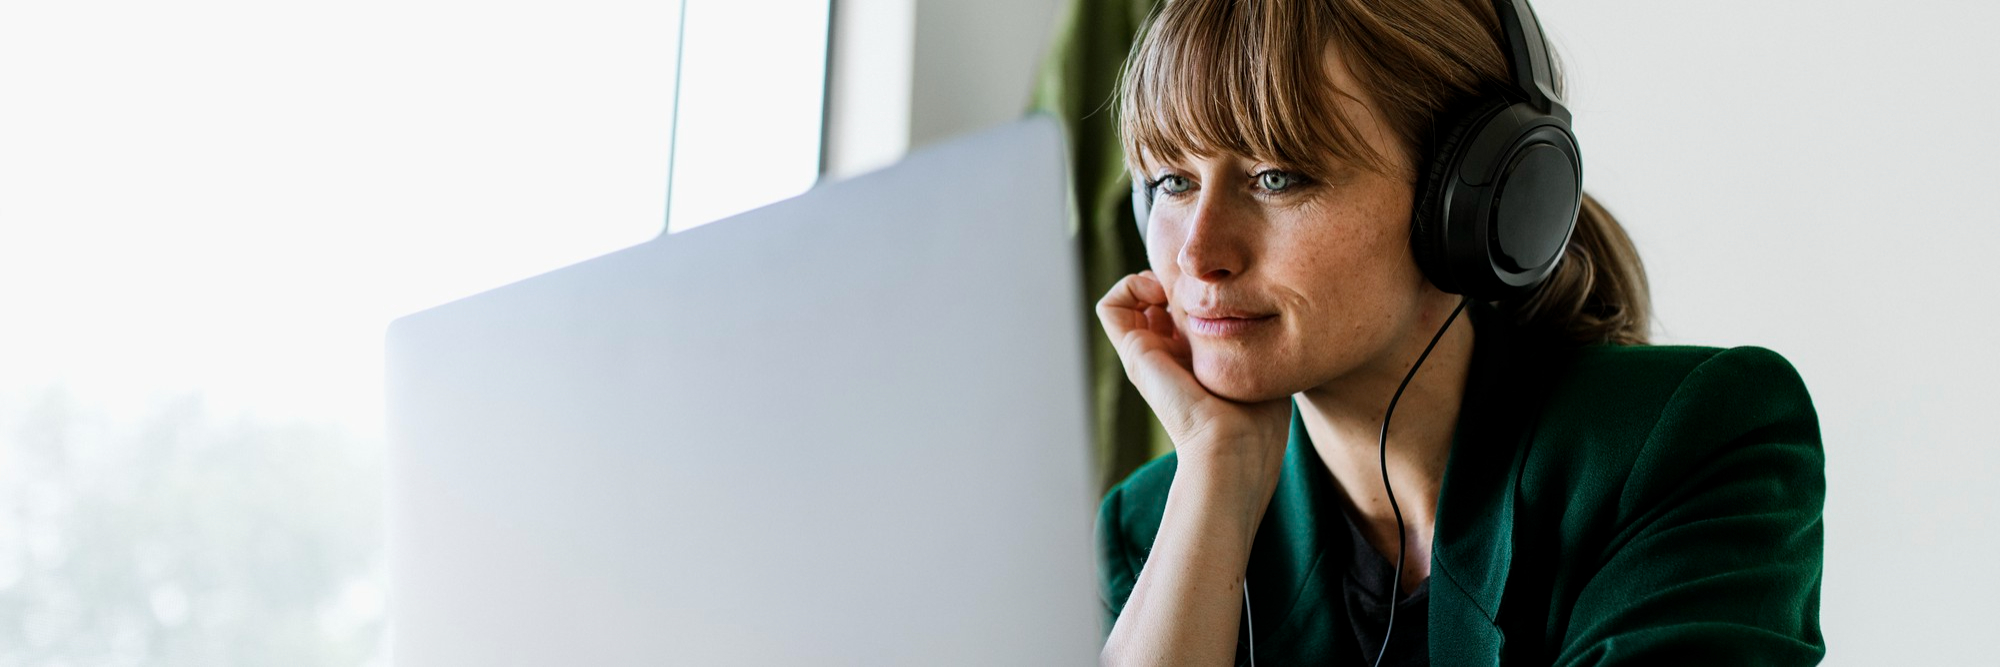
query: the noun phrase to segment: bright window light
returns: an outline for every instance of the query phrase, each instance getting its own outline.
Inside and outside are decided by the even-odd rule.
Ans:
[[[665,224],[681,6],[678,2],[400,0],[333,3],[83,1],[9,3],[0,13],[0,339],[0,618],[0,664],[382,664],[384,595],[381,518],[382,335],[390,319],[654,238]],[[678,168],[686,177],[673,196],[677,220],[714,219],[804,190],[817,172],[827,4],[691,0]]]
[[[766,0],[755,3],[695,2],[688,6],[682,57],[680,100],[668,223],[669,231],[677,232],[802,193],[814,184],[819,174],[825,91],[829,4],[827,0]]]

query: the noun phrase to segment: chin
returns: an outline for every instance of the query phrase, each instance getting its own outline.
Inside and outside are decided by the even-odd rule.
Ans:
[[[1198,350],[1194,356],[1194,377],[1201,385],[1216,396],[1234,401],[1249,403],[1267,401],[1289,396],[1296,391],[1282,383],[1267,370],[1259,369],[1235,359],[1203,354]]]

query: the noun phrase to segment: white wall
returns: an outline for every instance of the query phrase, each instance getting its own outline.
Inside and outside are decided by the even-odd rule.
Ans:
[[[1053,33],[1059,0],[1010,0],[1003,2],[964,0],[835,0],[835,32],[827,133],[827,172],[834,177],[849,176],[891,163],[912,148],[1018,118],[1026,108],[1040,59]]]
[[[913,82],[912,143],[919,146],[971,130],[1019,118],[1027,105],[1037,64],[1051,38],[1059,0],[918,0],[916,18],[916,57]]]
[[[908,151],[915,36],[915,0],[836,0],[833,4],[831,53],[829,63],[824,172],[836,178],[857,174],[891,164]]]
[[[1781,3],[1708,0],[1668,3],[1537,0],[1538,12],[1570,65],[1576,127],[1587,156],[1585,185],[1611,207],[1635,238],[1653,280],[1661,343],[1768,346],[1790,358],[1805,378],[1819,411],[1828,460],[1823,618],[1831,665],[1992,664],[1984,633],[1996,616],[1987,603],[2000,596],[2000,573],[1990,564],[2000,542],[1994,519],[2000,500],[1988,478],[2000,468],[1993,416],[2000,351],[1987,341],[1997,323],[1988,286],[2000,275],[1986,254],[2000,249],[2000,218],[1986,198],[2000,178],[1992,67],[2000,61],[1999,4],[1966,1]]]
[[[822,171],[822,143],[829,32],[829,0],[758,0],[751,4],[732,0],[698,0],[686,4],[675,95],[666,228],[675,233],[801,194],[816,183]]]

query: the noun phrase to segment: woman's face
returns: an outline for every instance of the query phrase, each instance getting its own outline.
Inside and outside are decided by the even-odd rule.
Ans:
[[[1424,312],[1446,295],[1423,278],[1409,245],[1413,184],[1408,176],[1380,174],[1355,165],[1314,180],[1277,165],[1238,155],[1190,156],[1174,162],[1157,161],[1144,152],[1144,174],[1155,193],[1146,237],[1149,262],[1166,291],[1175,325],[1188,340],[1195,378],[1216,395],[1243,401],[1268,400],[1315,388],[1377,364],[1393,364],[1389,352],[1423,326]],[[1410,174],[1406,149],[1379,120],[1360,87],[1335,64],[1335,85],[1358,96],[1349,114],[1373,149]]]

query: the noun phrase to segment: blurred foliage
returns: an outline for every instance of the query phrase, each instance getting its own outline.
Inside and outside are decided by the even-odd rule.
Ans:
[[[275,422],[212,413],[197,394],[158,400],[139,414],[113,414],[57,388],[0,401],[0,665],[266,665],[303,666],[382,663],[385,593],[382,513],[383,471],[380,441],[333,425]]]

